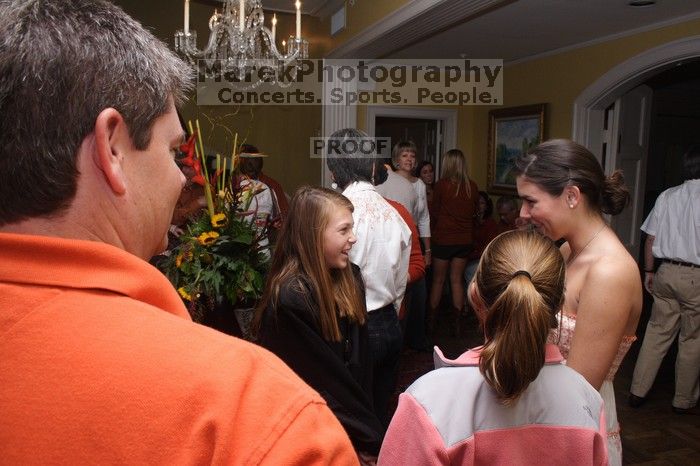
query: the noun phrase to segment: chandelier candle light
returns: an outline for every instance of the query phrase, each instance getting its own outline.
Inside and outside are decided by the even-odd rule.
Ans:
[[[261,0],[224,0],[222,12],[215,10],[209,21],[210,34],[206,46],[202,49],[197,48],[197,34],[195,30],[190,29],[190,0],[184,0],[184,28],[175,33],[175,50],[186,58],[191,65],[198,67],[200,59],[204,61],[203,71],[208,78],[217,77],[227,73],[239,79],[243,80],[252,67],[263,66],[271,66],[276,68],[299,67],[299,61],[308,58],[308,41],[301,37],[301,1],[295,1],[296,17],[296,35],[281,43],[285,53],[279,51],[276,44],[277,17],[273,15],[270,30],[265,25]]]

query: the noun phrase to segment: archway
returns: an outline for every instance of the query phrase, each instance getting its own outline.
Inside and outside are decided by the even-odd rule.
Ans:
[[[684,61],[700,57],[700,36],[693,36],[664,44],[648,50],[621,63],[614,67],[585,89],[574,102],[573,112],[572,139],[589,148],[600,159],[600,151],[605,109],[615,102],[620,97],[652,76],[674,66],[682,65]]]
[[[618,168],[622,168],[632,197],[631,206],[620,215],[611,219],[611,225],[634,258],[639,254],[641,238],[639,228],[643,220],[644,189],[648,156],[649,126],[653,96],[652,90],[646,84],[650,79],[667,71],[698,59],[700,55],[700,35],[671,42],[648,50],[617,65],[585,89],[574,102],[572,138],[590,149],[598,158],[607,174]]]

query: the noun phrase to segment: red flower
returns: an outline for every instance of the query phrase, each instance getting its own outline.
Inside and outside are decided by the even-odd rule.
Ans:
[[[187,155],[181,159],[181,163],[186,166],[191,167],[195,173],[191,180],[192,182],[201,186],[205,186],[205,181],[202,175],[202,170],[200,160],[197,158],[195,149],[196,133],[195,131],[186,142],[180,145],[180,151]]]

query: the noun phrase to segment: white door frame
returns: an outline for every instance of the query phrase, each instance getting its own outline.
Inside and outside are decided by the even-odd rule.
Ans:
[[[600,161],[601,155],[603,121],[605,109],[627,92],[661,71],[682,64],[684,60],[692,59],[700,57],[700,35],[669,42],[645,51],[617,65],[599,78],[582,92],[574,102],[573,111],[572,139],[589,148]]]
[[[403,106],[367,106],[366,125],[367,131],[370,136],[375,136],[376,126],[376,117],[385,117],[408,118],[436,120],[441,120],[444,125],[444,136],[442,142],[443,152],[457,147],[457,132],[456,130],[458,113],[456,109],[442,109],[426,108]],[[436,171],[439,167],[441,154],[436,154]]]

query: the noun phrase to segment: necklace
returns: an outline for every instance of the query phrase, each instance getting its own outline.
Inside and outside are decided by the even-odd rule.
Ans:
[[[567,265],[570,265],[578,256],[582,252],[586,249],[588,245],[592,243],[593,241],[607,225],[604,222],[602,226],[599,230],[598,230],[578,252],[572,254],[567,260]]]

